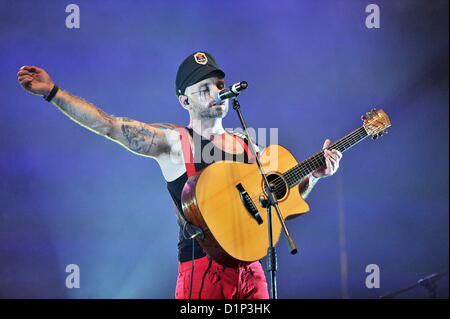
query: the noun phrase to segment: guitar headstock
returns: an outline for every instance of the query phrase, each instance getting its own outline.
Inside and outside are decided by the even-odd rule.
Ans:
[[[371,135],[374,140],[383,135],[388,133],[387,128],[391,126],[390,120],[387,114],[382,110],[377,111],[374,107],[372,110],[361,117],[363,121],[363,125],[368,135]]]

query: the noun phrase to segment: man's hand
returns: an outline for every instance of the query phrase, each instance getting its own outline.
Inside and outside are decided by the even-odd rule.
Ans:
[[[17,74],[19,82],[24,89],[29,92],[33,94],[44,96],[48,95],[52,89],[54,85],[50,77],[47,72],[43,69],[39,68],[35,66],[24,66],[19,69]]]
[[[318,178],[327,177],[332,175],[336,172],[339,167],[339,163],[342,157],[342,153],[337,150],[330,150],[326,149],[331,143],[330,139],[326,139],[323,146],[326,165],[326,166],[320,168],[316,170],[312,173],[313,178]]]

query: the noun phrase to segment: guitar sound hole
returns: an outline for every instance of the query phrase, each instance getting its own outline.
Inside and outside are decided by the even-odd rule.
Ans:
[[[275,195],[277,199],[278,200],[284,198],[288,190],[287,185],[284,179],[278,175],[276,174],[269,174],[271,175],[267,175],[267,177],[269,184],[272,184],[274,189],[275,189]]]

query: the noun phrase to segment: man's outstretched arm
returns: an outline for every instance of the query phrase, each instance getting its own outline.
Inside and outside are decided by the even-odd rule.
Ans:
[[[122,117],[116,117],[109,115],[97,107],[85,100],[75,96],[66,91],[59,89],[57,93],[51,101],[55,106],[75,122],[83,126],[96,133],[106,137],[122,145],[131,151],[140,155],[157,158],[161,155],[170,152],[170,143],[167,132],[177,129],[174,125],[168,124],[148,124]],[[47,96],[55,85],[46,71],[35,66],[22,66],[17,74],[19,82],[25,90],[33,94],[43,96]]]

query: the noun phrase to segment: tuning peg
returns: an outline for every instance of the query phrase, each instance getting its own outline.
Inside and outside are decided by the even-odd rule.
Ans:
[[[372,134],[372,139],[375,140],[380,136],[378,134],[374,134],[373,136]]]
[[[383,132],[383,136],[384,135],[388,133],[388,130],[386,128]]]
[[[372,117],[373,114],[370,112],[366,112],[366,117],[368,120],[371,116]]]
[[[371,111],[372,114],[376,114],[376,108],[372,108]]]
[[[362,115],[361,118],[362,121],[366,121],[367,119],[368,118],[364,115]]]

